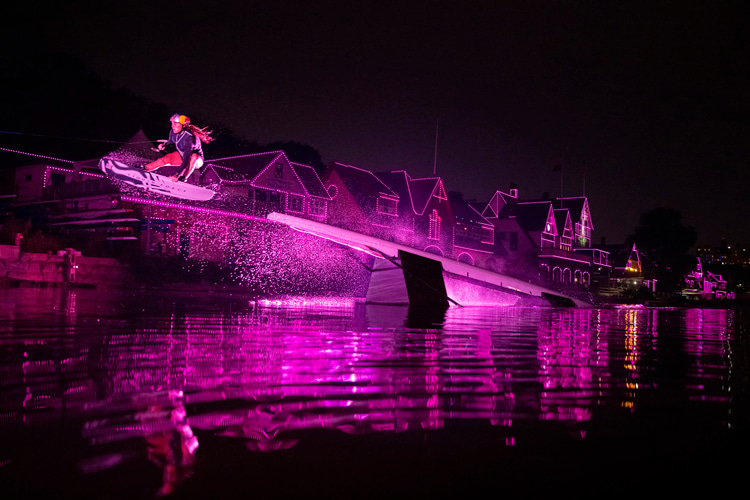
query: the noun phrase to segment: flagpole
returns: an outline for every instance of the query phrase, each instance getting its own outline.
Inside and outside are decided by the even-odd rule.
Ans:
[[[434,157],[433,172],[433,176],[436,176],[436,165],[437,157],[438,137],[438,132],[439,120],[440,119],[436,120],[436,127],[435,142]]]
[[[586,162],[584,159],[583,164],[583,195],[585,198],[586,194],[586,190],[585,192],[586,186],[586,175],[587,171],[586,166]]]
[[[560,176],[561,188],[560,195],[561,201],[563,198],[563,179],[564,165],[563,158],[561,155],[560,167],[561,165],[560,172]]]

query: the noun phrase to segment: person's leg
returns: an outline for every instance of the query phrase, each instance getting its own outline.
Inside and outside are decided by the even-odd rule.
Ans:
[[[179,174],[183,176],[183,181],[187,181],[187,180],[195,169],[200,169],[203,164],[203,160],[199,154],[192,154],[189,164],[187,168],[187,172],[182,172]],[[179,181],[179,175],[175,175],[170,178],[174,181]]]
[[[179,153],[175,151],[164,156],[144,166],[145,171],[151,171],[155,170],[164,166],[173,165],[180,165],[182,161]]]

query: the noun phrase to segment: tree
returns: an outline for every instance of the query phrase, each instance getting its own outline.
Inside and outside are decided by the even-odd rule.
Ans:
[[[629,246],[635,243],[640,253],[645,272],[658,280],[657,289],[669,292],[678,290],[683,277],[696,261],[688,252],[690,248],[694,246],[697,236],[696,230],[691,226],[685,226],[682,222],[682,214],[677,210],[662,207],[658,207],[642,215],[634,234],[628,237],[627,242]]]
[[[169,131],[168,117],[175,111],[165,104],[152,102],[125,89],[115,87],[88,69],[79,58],[63,53],[22,54],[0,56],[0,86],[9,98],[0,116],[0,138],[5,148],[70,160],[82,160],[99,157],[115,149],[130,138],[140,129],[151,139],[166,137]],[[229,128],[190,113],[193,123],[210,128],[217,140],[206,149],[207,159],[261,152],[269,150],[255,142],[240,137]],[[320,163],[320,155],[311,147],[293,143],[278,143],[275,149],[286,149],[287,144],[293,152],[289,159],[316,167],[312,162]],[[29,164],[28,156],[0,150],[0,168]]]

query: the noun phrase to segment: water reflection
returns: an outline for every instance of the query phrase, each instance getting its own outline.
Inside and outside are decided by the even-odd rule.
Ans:
[[[85,474],[101,471],[137,457],[126,444],[139,440],[149,459],[163,469],[161,493],[169,493],[190,474],[199,445],[194,430],[239,440],[252,452],[272,452],[291,449],[312,429],[331,429],[348,434],[389,433],[446,429],[449,423],[470,422],[497,427],[506,445],[515,445],[517,424],[552,421],[568,425],[580,439],[585,436],[586,423],[608,414],[631,414],[656,408],[699,409],[702,415],[720,415],[716,425],[732,426],[730,390],[734,384],[732,344],[736,320],[733,310],[493,308],[451,308],[422,328],[408,326],[408,310],[337,299],[249,300],[240,298],[180,296],[156,300],[138,295],[95,296],[84,290],[43,290],[8,298],[0,308],[0,340],[3,393],[0,426],[6,432],[19,425],[34,427],[73,418],[81,422],[81,434],[88,446],[78,465]]]
[[[606,324],[602,324],[601,318],[602,310],[582,309],[569,310],[555,310],[539,323],[538,340],[539,380],[543,387],[543,391],[540,395],[540,419],[583,421],[589,419],[593,408],[607,396],[607,372],[609,368],[609,350]]]

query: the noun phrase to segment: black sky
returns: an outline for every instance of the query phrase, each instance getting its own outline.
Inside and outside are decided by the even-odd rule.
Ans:
[[[512,1],[214,2],[187,0],[176,2],[72,2],[15,16],[18,39],[42,49],[54,49],[77,55],[92,70],[111,83],[205,121],[198,125],[225,126],[258,143],[291,140],[315,146],[326,162],[338,161],[373,170],[405,169],[413,176],[432,176],[437,128],[437,173],[446,180],[446,188],[485,202],[494,191],[516,183],[523,197],[587,194],[591,203],[595,241],[605,235],[609,243],[620,242],[637,227],[639,215],[658,206],[678,209],[699,234],[698,243],[747,241],[750,178],[747,167],[749,137],[748,8],[740,2],[518,2]],[[551,169],[562,157],[563,179]]]

